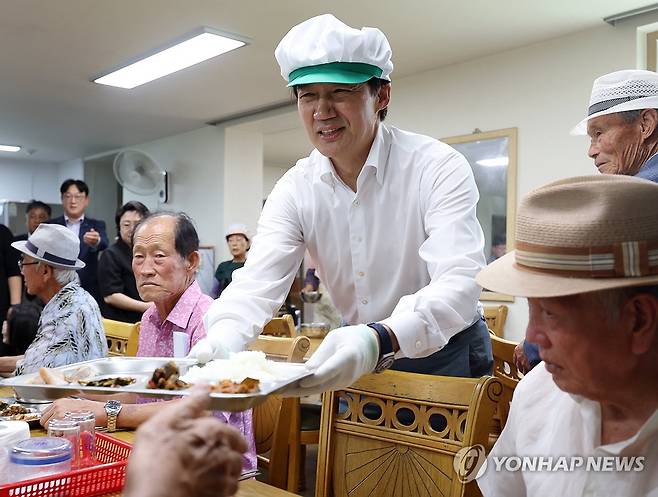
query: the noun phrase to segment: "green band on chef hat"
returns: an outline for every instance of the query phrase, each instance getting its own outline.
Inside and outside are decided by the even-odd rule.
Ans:
[[[315,83],[327,83],[356,84],[365,82],[374,77],[381,77],[383,70],[378,67],[370,64],[350,62],[333,62],[323,64],[299,68],[291,72],[288,78],[289,82],[287,86],[301,85]]]

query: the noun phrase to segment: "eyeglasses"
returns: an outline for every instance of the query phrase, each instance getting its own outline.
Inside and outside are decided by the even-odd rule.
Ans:
[[[65,193],[63,196],[64,200],[70,201],[71,200],[82,200],[87,196],[84,194],[75,194]]]
[[[18,262],[18,266],[20,270],[22,270],[24,266],[35,265],[40,263],[40,261],[30,262],[24,262],[23,260],[19,260]]]

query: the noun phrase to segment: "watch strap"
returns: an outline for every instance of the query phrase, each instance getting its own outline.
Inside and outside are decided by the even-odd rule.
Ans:
[[[393,352],[393,346],[391,338],[389,333],[385,326],[377,322],[367,323],[367,326],[373,329],[377,334],[379,338],[380,347],[379,354],[379,359]]]
[[[117,419],[122,407],[121,403],[118,401],[109,401],[105,403],[105,408],[107,420],[106,426],[108,432],[112,432],[116,431]]]

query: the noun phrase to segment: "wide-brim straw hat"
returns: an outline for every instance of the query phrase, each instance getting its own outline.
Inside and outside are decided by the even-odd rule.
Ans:
[[[658,284],[658,184],[638,178],[620,175],[597,175],[572,178],[551,183],[528,193],[518,207],[516,223],[516,249],[488,265],[477,275],[478,284],[490,290],[505,294],[526,297],[556,297],[624,287]]]
[[[18,241],[12,243],[12,247],[36,260],[44,262],[58,269],[71,269],[78,270],[85,267],[85,263],[78,259],[80,248],[80,242],[78,237],[70,230],[62,225],[41,223],[37,228],[29,237],[27,241]]]
[[[580,121],[571,131],[571,135],[582,135],[587,134],[587,121],[603,115],[621,112],[653,108],[658,109],[658,73],[644,70],[623,70],[607,74],[598,78],[594,81],[590,98],[587,117]]]
[[[360,84],[374,77],[389,81],[393,68],[391,47],[385,35],[378,28],[364,27],[359,30],[346,25],[331,14],[324,14],[307,20],[293,27],[280,42],[275,51],[275,57],[280,66],[282,77],[288,82],[288,86],[316,83]]]

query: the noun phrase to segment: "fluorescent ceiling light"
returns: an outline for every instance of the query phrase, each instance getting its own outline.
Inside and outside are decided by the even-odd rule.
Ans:
[[[487,159],[477,160],[476,162],[477,164],[485,167],[506,166],[508,165],[509,161],[508,157],[504,157],[500,156],[502,157],[498,157]]]
[[[21,150],[21,148],[20,146],[10,145],[0,145],[0,151],[7,152],[17,152]]]
[[[169,45],[153,54],[105,75],[92,80],[96,83],[130,89],[230,51],[246,45],[247,39],[239,39],[234,35],[230,35],[207,28],[203,28],[182,40]]]

